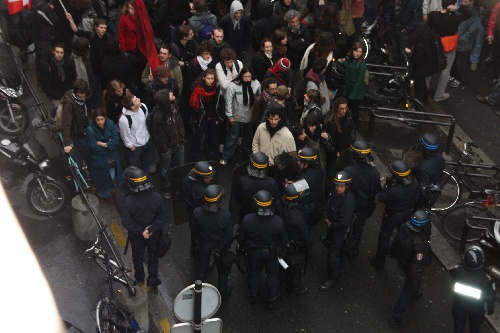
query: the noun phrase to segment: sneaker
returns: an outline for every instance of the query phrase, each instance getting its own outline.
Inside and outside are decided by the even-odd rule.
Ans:
[[[157,169],[156,165],[150,165],[149,168],[149,174],[154,175],[156,173],[156,169]]]
[[[476,71],[477,69],[477,64],[473,63],[471,63],[470,70],[472,71]]]
[[[458,88],[461,84],[461,82],[456,79],[453,79],[450,83],[450,87],[454,88]]]
[[[323,284],[319,286],[319,290],[322,291],[326,291],[334,287],[336,281],[332,279],[333,280],[327,280],[322,283]]]
[[[491,105],[492,106],[493,106],[497,104],[488,97],[490,96],[484,96],[478,95],[476,96],[478,100],[484,103],[487,103]]]
[[[384,268],[385,265],[386,264],[379,261],[374,257],[369,257],[368,260],[370,264],[371,265],[376,268]]]
[[[449,93],[444,93],[442,97],[434,97],[434,101],[437,102],[445,100],[449,98],[450,97]]]
[[[227,164],[227,162],[228,161],[224,160],[221,159],[219,163],[221,164],[219,165],[223,165],[223,166]]]
[[[156,287],[162,283],[161,280],[157,277],[153,276],[149,276],[147,280],[147,286],[152,288]]]
[[[166,199],[171,199],[171,193],[169,192],[163,192],[162,190],[161,195]]]
[[[391,317],[388,321],[388,326],[393,329],[397,329],[402,327],[404,326],[406,322],[402,319],[395,319],[395,318],[391,316]]]
[[[451,82],[455,80],[455,78],[450,76],[449,78],[449,82]]]

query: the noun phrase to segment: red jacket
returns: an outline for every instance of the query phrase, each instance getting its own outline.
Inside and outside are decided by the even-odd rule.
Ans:
[[[135,53],[137,46],[137,41],[135,32],[136,30],[135,17],[128,15],[122,15],[119,22],[118,33],[118,39],[121,51],[124,52]]]
[[[487,29],[486,36],[494,35],[496,26],[497,20],[498,11],[500,10],[500,2],[498,2],[494,7],[489,17]]]

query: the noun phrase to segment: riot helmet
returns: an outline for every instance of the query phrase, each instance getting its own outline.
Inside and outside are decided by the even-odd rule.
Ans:
[[[431,215],[429,210],[425,208],[417,210],[413,213],[411,217],[411,221],[412,225],[416,227],[420,227],[430,221]]]
[[[345,185],[347,186],[351,184],[352,178],[348,172],[344,171],[341,171],[336,173],[333,179],[333,183],[336,185]]]
[[[201,161],[196,163],[192,171],[195,178],[199,180],[203,180],[205,178],[213,177],[216,173],[215,168],[211,166],[209,162],[203,161]]]
[[[223,188],[221,186],[213,184],[205,188],[204,193],[204,199],[203,210],[211,212],[217,212],[222,203],[224,192]]]
[[[265,153],[261,152],[258,152],[252,155],[251,155],[248,167],[247,166],[248,175],[258,178],[267,178],[268,173],[269,159],[269,158]]]
[[[254,209],[255,207],[257,211],[257,215],[264,216],[269,216],[274,215],[273,201],[274,201],[273,197],[272,196],[269,192],[265,190],[262,190],[258,192],[253,196],[254,205]]]
[[[391,164],[390,168],[390,172],[392,176],[393,176],[397,183],[404,185],[408,185],[412,183],[413,181],[413,176],[407,163],[402,160],[396,160]]]
[[[484,254],[483,249],[476,245],[471,245],[473,246],[468,247],[465,252],[463,258],[465,267],[470,270],[479,270],[483,268],[485,260],[484,258]]]
[[[438,153],[440,144],[439,143],[439,139],[434,135],[429,133],[425,133],[420,139],[420,143],[422,148],[424,152],[428,154],[433,155]]]
[[[133,166],[129,166],[124,172],[124,178],[127,182],[130,190],[133,192],[140,192],[151,188],[152,186],[148,179],[148,178],[144,170]]]
[[[362,140],[358,140],[351,144],[350,149],[354,160],[363,162],[367,163],[368,162],[373,161],[373,157],[371,154],[371,147],[366,141]]]
[[[287,185],[284,190],[283,197],[283,202],[286,209],[289,209],[297,205],[299,200],[303,197],[309,194],[310,190],[308,183],[305,179],[300,179],[292,183]]]
[[[309,165],[315,165],[319,163],[318,156],[318,151],[313,148],[307,147],[298,151],[297,156],[298,156],[298,160],[305,163]]]

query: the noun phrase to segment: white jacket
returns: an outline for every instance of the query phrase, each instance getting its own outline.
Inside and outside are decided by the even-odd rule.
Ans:
[[[119,126],[120,136],[124,144],[127,148],[136,147],[140,147],[146,145],[150,138],[150,135],[147,129],[146,124],[146,119],[148,112],[146,105],[142,103],[140,108],[136,112],[129,110],[125,108],[122,109],[122,114],[119,119]],[[129,126],[129,122],[126,116],[130,116],[132,121],[130,128]],[[143,108],[146,108],[144,113]]]
[[[220,84],[222,92],[223,93],[225,93],[227,88],[232,80],[234,80],[239,74],[239,73],[243,67],[243,65],[241,61],[235,59],[232,67],[230,70],[226,68],[226,72],[224,72],[224,70],[223,65],[225,68],[224,62],[220,62],[216,64],[215,68],[217,76],[217,79]],[[238,66],[235,65],[238,63]],[[237,70],[237,67],[238,67],[239,70]]]

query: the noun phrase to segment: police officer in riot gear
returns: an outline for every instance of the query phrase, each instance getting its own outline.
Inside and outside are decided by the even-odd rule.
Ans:
[[[407,163],[401,160],[395,160],[389,168],[391,174],[387,178],[386,183],[379,194],[379,201],[385,203],[385,208],[381,228],[379,233],[376,257],[369,257],[369,263],[377,268],[382,268],[385,264],[386,257],[389,249],[391,236],[394,229],[398,227],[410,218],[413,209],[420,197],[420,187],[418,182],[413,176]]]
[[[196,163],[194,167],[183,181],[182,188],[182,196],[186,204],[186,208],[189,221],[189,227],[191,231],[191,254],[194,255],[196,246],[196,239],[192,231],[193,229],[193,212],[196,207],[202,207],[204,203],[204,192],[207,186],[210,185],[216,173],[215,168],[205,161],[201,161]]]
[[[147,285],[154,288],[162,283],[158,276],[158,265],[159,259],[156,252],[160,228],[167,222],[168,215],[166,207],[161,195],[151,190],[152,187],[148,179],[146,174],[142,169],[134,167],[129,167],[124,171],[125,179],[129,186],[130,192],[125,198],[122,210],[122,223],[129,233],[129,238],[132,250],[132,256],[135,272],[134,276],[138,283],[144,283],[145,275],[143,264],[145,251],[147,248],[148,258],[148,274]]]
[[[358,140],[351,144],[350,149],[354,164],[349,166],[344,169],[352,178],[353,185],[350,187],[353,193],[356,201],[355,215],[353,223],[352,238],[353,247],[351,250],[351,256],[357,256],[359,251],[359,246],[362,236],[366,220],[371,217],[376,206],[375,201],[375,196],[381,190],[380,175],[376,167],[367,163],[373,160],[371,153],[371,146],[366,142],[362,140]]]
[[[223,188],[218,185],[209,185],[204,191],[204,202],[203,207],[198,207],[193,210],[193,227],[192,231],[197,240],[198,246],[196,250],[196,279],[204,281],[210,268],[210,256],[213,255],[218,272],[218,288],[223,299],[231,295],[231,289],[228,285],[228,277],[230,266],[224,265],[224,257],[233,240],[233,226],[230,212],[228,210],[221,208],[224,193]]]
[[[292,295],[302,294],[307,291],[307,287],[302,286],[301,279],[303,270],[305,266],[309,249],[309,229],[306,217],[300,207],[300,199],[309,194],[309,187],[306,181],[302,179],[290,184],[284,189],[284,193],[281,201],[276,202],[276,214],[282,218],[284,222],[289,242],[286,251],[286,256],[285,260],[289,266],[286,270],[280,269],[280,280],[286,281],[287,289]]]
[[[324,172],[320,165],[318,151],[315,149],[307,147],[298,151],[297,155],[298,159],[297,163],[299,170],[299,172],[295,179],[297,180],[301,179],[305,179],[309,186],[310,190],[310,194],[301,199],[301,206],[308,219],[309,224],[315,224],[322,216],[322,211],[323,207],[318,202],[321,198],[324,176]]]
[[[474,333],[479,333],[481,325],[485,318],[485,303],[487,310],[487,314],[491,316],[494,312],[495,302],[496,298],[494,284],[490,277],[483,271],[484,263],[484,255],[483,251],[479,246],[473,245],[466,250],[463,257],[463,264],[454,266],[450,271],[451,276],[454,281],[454,289],[455,295],[452,310],[454,325],[453,333],[465,332],[465,324],[468,316],[469,324],[469,332]]]
[[[420,138],[420,142],[423,153],[423,158],[420,162],[416,171],[416,178],[420,185],[422,193],[421,199],[418,204],[418,207],[423,207],[431,209],[437,200],[440,194],[440,188],[443,177],[443,171],[445,167],[445,160],[439,152],[439,140],[435,135],[427,133]]]
[[[266,285],[268,297],[268,310],[273,310],[277,309],[279,305],[278,298],[278,274],[279,268],[278,257],[281,248],[284,248],[288,242],[286,231],[282,220],[279,216],[274,215],[273,198],[268,191],[262,190],[254,194],[254,201],[256,213],[252,213],[245,216],[240,224],[237,232],[236,239],[241,246],[246,248],[249,272],[248,273],[247,280],[252,304],[258,303],[260,299],[260,291],[261,283],[260,278],[263,266],[266,272]]]
[[[405,273],[405,282],[400,295],[393,309],[391,318],[389,320],[388,325],[392,328],[399,328],[405,324],[402,317],[410,302],[417,300],[422,297],[421,286],[421,281],[424,268],[430,264],[432,256],[430,242],[430,211],[426,209],[421,209],[413,213],[407,222],[400,226],[396,237],[391,246],[390,253],[391,257],[396,257],[398,262],[398,267]]]
[[[331,194],[328,202],[325,223],[327,230],[326,242],[328,246],[327,263],[327,280],[318,288],[323,292],[333,287],[343,273],[345,275],[345,267],[347,263],[347,255],[348,251],[346,241],[352,228],[355,205],[356,205],[354,195],[349,188],[352,180],[351,176],[345,171],[337,172],[333,180],[335,187]]]
[[[235,185],[233,201],[240,208],[239,213],[240,221],[246,215],[253,212],[253,197],[258,191],[263,190],[269,191],[274,198],[278,198],[280,194],[276,181],[272,178],[268,176],[269,158],[264,152],[257,152],[251,156],[247,169],[249,175],[242,176]]]

